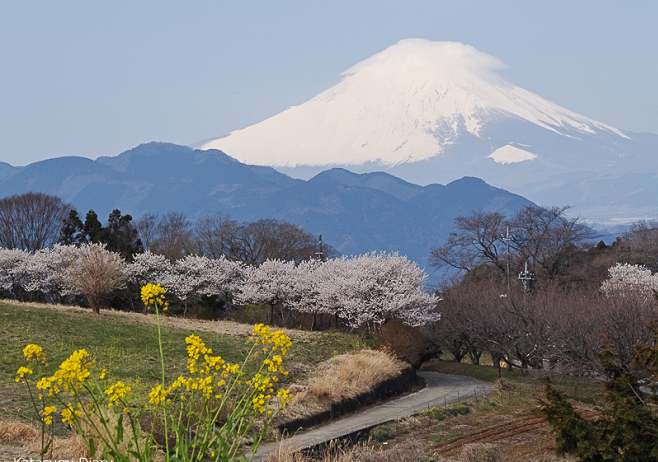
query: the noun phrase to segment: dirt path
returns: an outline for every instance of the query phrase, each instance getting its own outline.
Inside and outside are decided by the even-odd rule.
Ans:
[[[426,388],[418,392],[337,421],[303,434],[297,434],[283,441],[295,450],[304,449],[394,420],[398,418],[417,414],[424,409],[471,400],[480,397],[491,394],[495,391],[493,385],[469,377],[454,375],[442,374],[435,372],[422,371],[417,374],[426,380]],[[276,443],[270,443],[260,447],[253,459],[254,462],[264,461],[270,453],[275,451]]]

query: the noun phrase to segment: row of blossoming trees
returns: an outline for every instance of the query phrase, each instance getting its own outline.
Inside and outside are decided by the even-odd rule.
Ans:
[[[9,297],[25,300],[42,300],[50,302],[70,302],[77,296],[83,296],[97,313],[107,302],[110,294],[151,283],[160,284],[177,299],[185,313],[204,297],[219,299],[226,305],[240,306],[252,303],[265,303],[271,307],[271,316],[285,317],[295,313],[332,316],[350,327],[364,327],[373,330],[390,319],[397,318],[412,326],[418,326],[440,319],[435,309],[439,298],[425,291],[424,286],[427,276],[416,264],[397,254],[376,253],[334,259],[324,262],[317,261],[289,262],[269,259],[258,266],[250,266],[221,257],[216,259],[193,255],[171,262],[163,256],[147,252],[136,255],[132,263],[127,263],[117,254],[98,244],[87,244],[79,246],[56,245],[33,253],[16,250],[0,249],[0,289]]]

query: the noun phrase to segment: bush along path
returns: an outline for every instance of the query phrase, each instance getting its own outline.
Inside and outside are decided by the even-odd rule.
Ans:
[[[365,411],[303,434],[297,434],[281,442],[291,446],[295,450],[307,449],[323,443],[359,432],[368,430],[374,427],[399,418],[414,415],[428,408],[439,407],[489,396],[495,392],[495,388],[489,383],[464,376],[452,375],[426,371],[416,373],[426,381],[426,387],[418,392]],[[274,452],[277,443],[271,443],[260,446],[252,461],[265,461],[270,453]]]

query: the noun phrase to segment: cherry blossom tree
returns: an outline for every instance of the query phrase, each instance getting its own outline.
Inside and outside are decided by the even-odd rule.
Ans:
[[[64,266],[63,273],[63,280],[68,289],[75,293],[85,295],[94,313],[99,314],[101,308],[105,303],[110,292],[121,287],[125,286],[126,278],[125,272],[126,264],[122,257],[117,253],[108,251],[104,244],[84,244],[76,249],[75,253],[69,256]]]
[[[26,276],[26,269],[25,264],[30,255],[28,252],[18,249],[12,249],[0,248],[0,289],[9,293],[15,298],[21,291],[23,282]]]
[[[400,256],[396,253],[390,254],[374,252],[360,256],[341,259],[335,279],[331,282],[338,306],[338,314],[351,328],[364,326],[373,331],[390,319],[397,318],[414,328],[440,319],[440,314],[435,311],[439,300],[437,296],[428,293],[424,287],[427,277],[424,271],[404,256]]]
[[[189,308],[190,304],[195,302],[203,295],[228,297],[228,294],[236,290],[237,285],[241,278],[243,270],[243,264],[229,261],[222,257],[218,259],[210,259],[204,256],[189,255],[173,263],[169,272],[163,275],[162,285],[173,293],[184,305],[185,313]]]
[[[300,275],[293,260],[288,262],[277,260],[267,260],[257,267],[247,267],[244,276],[244,281],[239,292],[236,296],[236,302],[243,304],[252,303],[267,303],[270,307],[270,323],[273,323],[275,307],[281,310],[297,297],[295,279]]]
[[[295,276],[292,280],[292,290],[295,296],[290,298],[290,308],[299,312],[313,315],[312,330],[317,326],[317,314],[329,314],[333,315],[336,311],[334,305],[324,298],[322,288],[328,286],[327,281],[330,280],[330,276],[326,270],[331,265],[317,260],[309,260],[300,262],[295,271]]]
[[[658,290],[658,275],[652,274],[650,270],[643,266],[618,263],[613,267],[609,268],[608,272],[610,277],[602,283],[600,290],[607,296],[612,296],[641,297],[645,299],[651,299],[654,290]]]
[[[26,276],[22,282],[23,287],[26,291],[38,293],[49,303],[56,303],[63,296],[72,295],[71,289],[67,286],[64,274],[65,268],[74,258],[77,252],[77,247],[68,245],[55,244],[52,248],[47,248],[40,250],[29,256],[24,263],[25,272]]]
[[[143,253],[135,255],[133,262],[127,265],[125,272],[127,278],[129,282],[139,287],[149,283],[156,284],[163,284],[165,280],[171,275],[173,265],[164,255],[152,253],[148,250]]]

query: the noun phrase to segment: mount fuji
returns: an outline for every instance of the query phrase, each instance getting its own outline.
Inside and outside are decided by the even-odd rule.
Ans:
[[[505,66],[500,60],[461,43],[406,39],[344,71],[341,82],[303,104],[288,109],[264,121],[203,145],[201,149],[218,149],[245,163],[268,166],[295,177],[308,178],[328,168],[341,167],[357,173],[383,171],[417,184],[447,183],[465,176],[480,177],[488,183],[524,196],[542,205],[574,205],[576,213],[589,220],[603,222],[614,220],[628,221],[658,214],[658,135],[626,132],[567,110],[505,80],[496,72]]]

